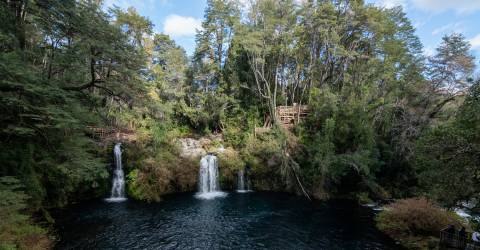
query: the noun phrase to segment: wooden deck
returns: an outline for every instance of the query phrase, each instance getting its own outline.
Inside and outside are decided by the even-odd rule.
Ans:
[[[449,233],[447,229],[443,229],[440,233],[440,243],[439,248],[442,249],[459,249],[476,250],[480,250],[480,243],[476,242],[471,239],[470,233],[467,233],[467,237],[460,237],[458,231],[454,233]]]
[[[286,129],[291,129],[307,116],[309,112],[309,107],[306,105],[299,105],[295,104],[292,106],[280,106],[276,107],[276,114],[277,118],[280,123],[280,125]],[[255,135],[267,132],[271,129],[271,123],[270,118],[268,115],[265,119],[263,127],[255,127],[254,131]]]
[[[276,109],[276,114],[278,119],[284,127],[289,128],[290,128],[297,124],[308,115],[309,109],[310,108],[306,105],[299,105],[295,104],[292,106],[278,106]]]

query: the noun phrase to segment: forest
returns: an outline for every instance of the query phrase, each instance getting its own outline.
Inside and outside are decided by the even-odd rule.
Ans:
[[[480,78],[475,74],[477,62],[465,37],[460,33],[446,34],[432,56],[427,56],[411,22],[401,7],[381,8],[360,0],[255,0],[247,2],[230,0],[208,0],[201,29],[197,31],[195,52],[191,57],[167,35],[154,32],[153,23],[134,9],[106,8],[102,0],[0,0],[0,249],[46,249],[54,247],[56,239],[52,211],[79,202],[108,196],[111,184],[114,136],[96,136],[94,129],[124,131],[132,138],[123,142],[126,191],[130,199],[160,204],[166,194],[196,191],[199,158],[182,158],[179,140],[220,137],[225,153],[219,155],[220,183],[225,190],[234,189],[237,170],[247,168],[254,190],[286,192],[314,200],[352,199],[362,203],[383,200],[419,201],[449,214],[457,206],[480,199]],[[276,110],[280,106],[308,106],[306,117],[296,119],[294,126],[284,126]],[[380,227],[393,237],[397,234],[409,240],[417,236],[415,230],[409,230],[408,237],[389,227],[388,215],[384,214],[376,218]],[[216,148],[219,142],[212,139],[209,147]]]

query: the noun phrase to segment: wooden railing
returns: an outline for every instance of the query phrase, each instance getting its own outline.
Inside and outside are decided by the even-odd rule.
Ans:
[[[289,129],[293,127],[297,124],[308,115],[309,111],[309,107],[306,105],[299,105],[295,104],[292,106],[280,106],[276,107],[276,114],[277,118],[280,123],[280,125],[287,129]],[[270,116],[267,115],[265,118],[264,125],[263,127],[254,127],[254,135],[264,133],[270,131],[272,125],[270,120]]]
[[[294,125],[299,123],[301,119],[305,118],[308,114],[309,108],[307,105],[299,105],[295,104],[292,106],[278,106],[276,109],[277,116],[278,120],[282,123],[282,125],[288,128],[293,126]]]
[[[466,235],[463,236],[458,233],[458,230],[454,233],[449,232],[447,228],[446,228],[440,231],[440,247],[441,249],[448,248],[459,249],[480,250],[480,242],[476,242]]]

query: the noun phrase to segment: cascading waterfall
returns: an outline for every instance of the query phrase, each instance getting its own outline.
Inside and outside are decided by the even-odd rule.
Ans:
[[[122,158],[121,143],[117,143],[114,147],[115,169],[113,175],[113,181],[110,198],[105,199],[108,201],[115,202],[123,201],[126,200],[125,194],[124,193],[125,185],[124,174],[122,164]]]
[[[201,159],[200,166],[199,187],[199,191],[203,193],[209,192],[213,192],[218,191],[218,168],[217,157],[213,155],[206,155]]]
[[[246,174],[244,169],[240,169],[238,172],[238,175],[237,192],[240,193],[250,192],[251,191],[249,186],[249,182],[248,182]]]
[[[200,162],[199,179],[199,191],[196,195],[197,198],[207,199],[211,199],[217,197],[223,197],[227,194],[221,191],[219,186],[218,173],[218,167],[217,156],[209,154],[201,158]]]
[[[245,181],[244,170],[242,169],[238,171],[238,191],[246,190],[245,187]]]

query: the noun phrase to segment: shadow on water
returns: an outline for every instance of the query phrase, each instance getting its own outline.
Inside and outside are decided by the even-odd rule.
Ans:
[[[148,204],[129,200],[122,203],[108,203],[101,201],[80,204],[55,213],[57,227],[61,240],[57,245],[56,249],[397,249],[394,243],[375,229],[371,211],[348,201],[309,202],[301,198],[285,194],[257,192],[239,194],[232,192],[227,197],[210,200],[195,199],[192,194],[179,194],[167,196],[163,202],[156,204]]]

